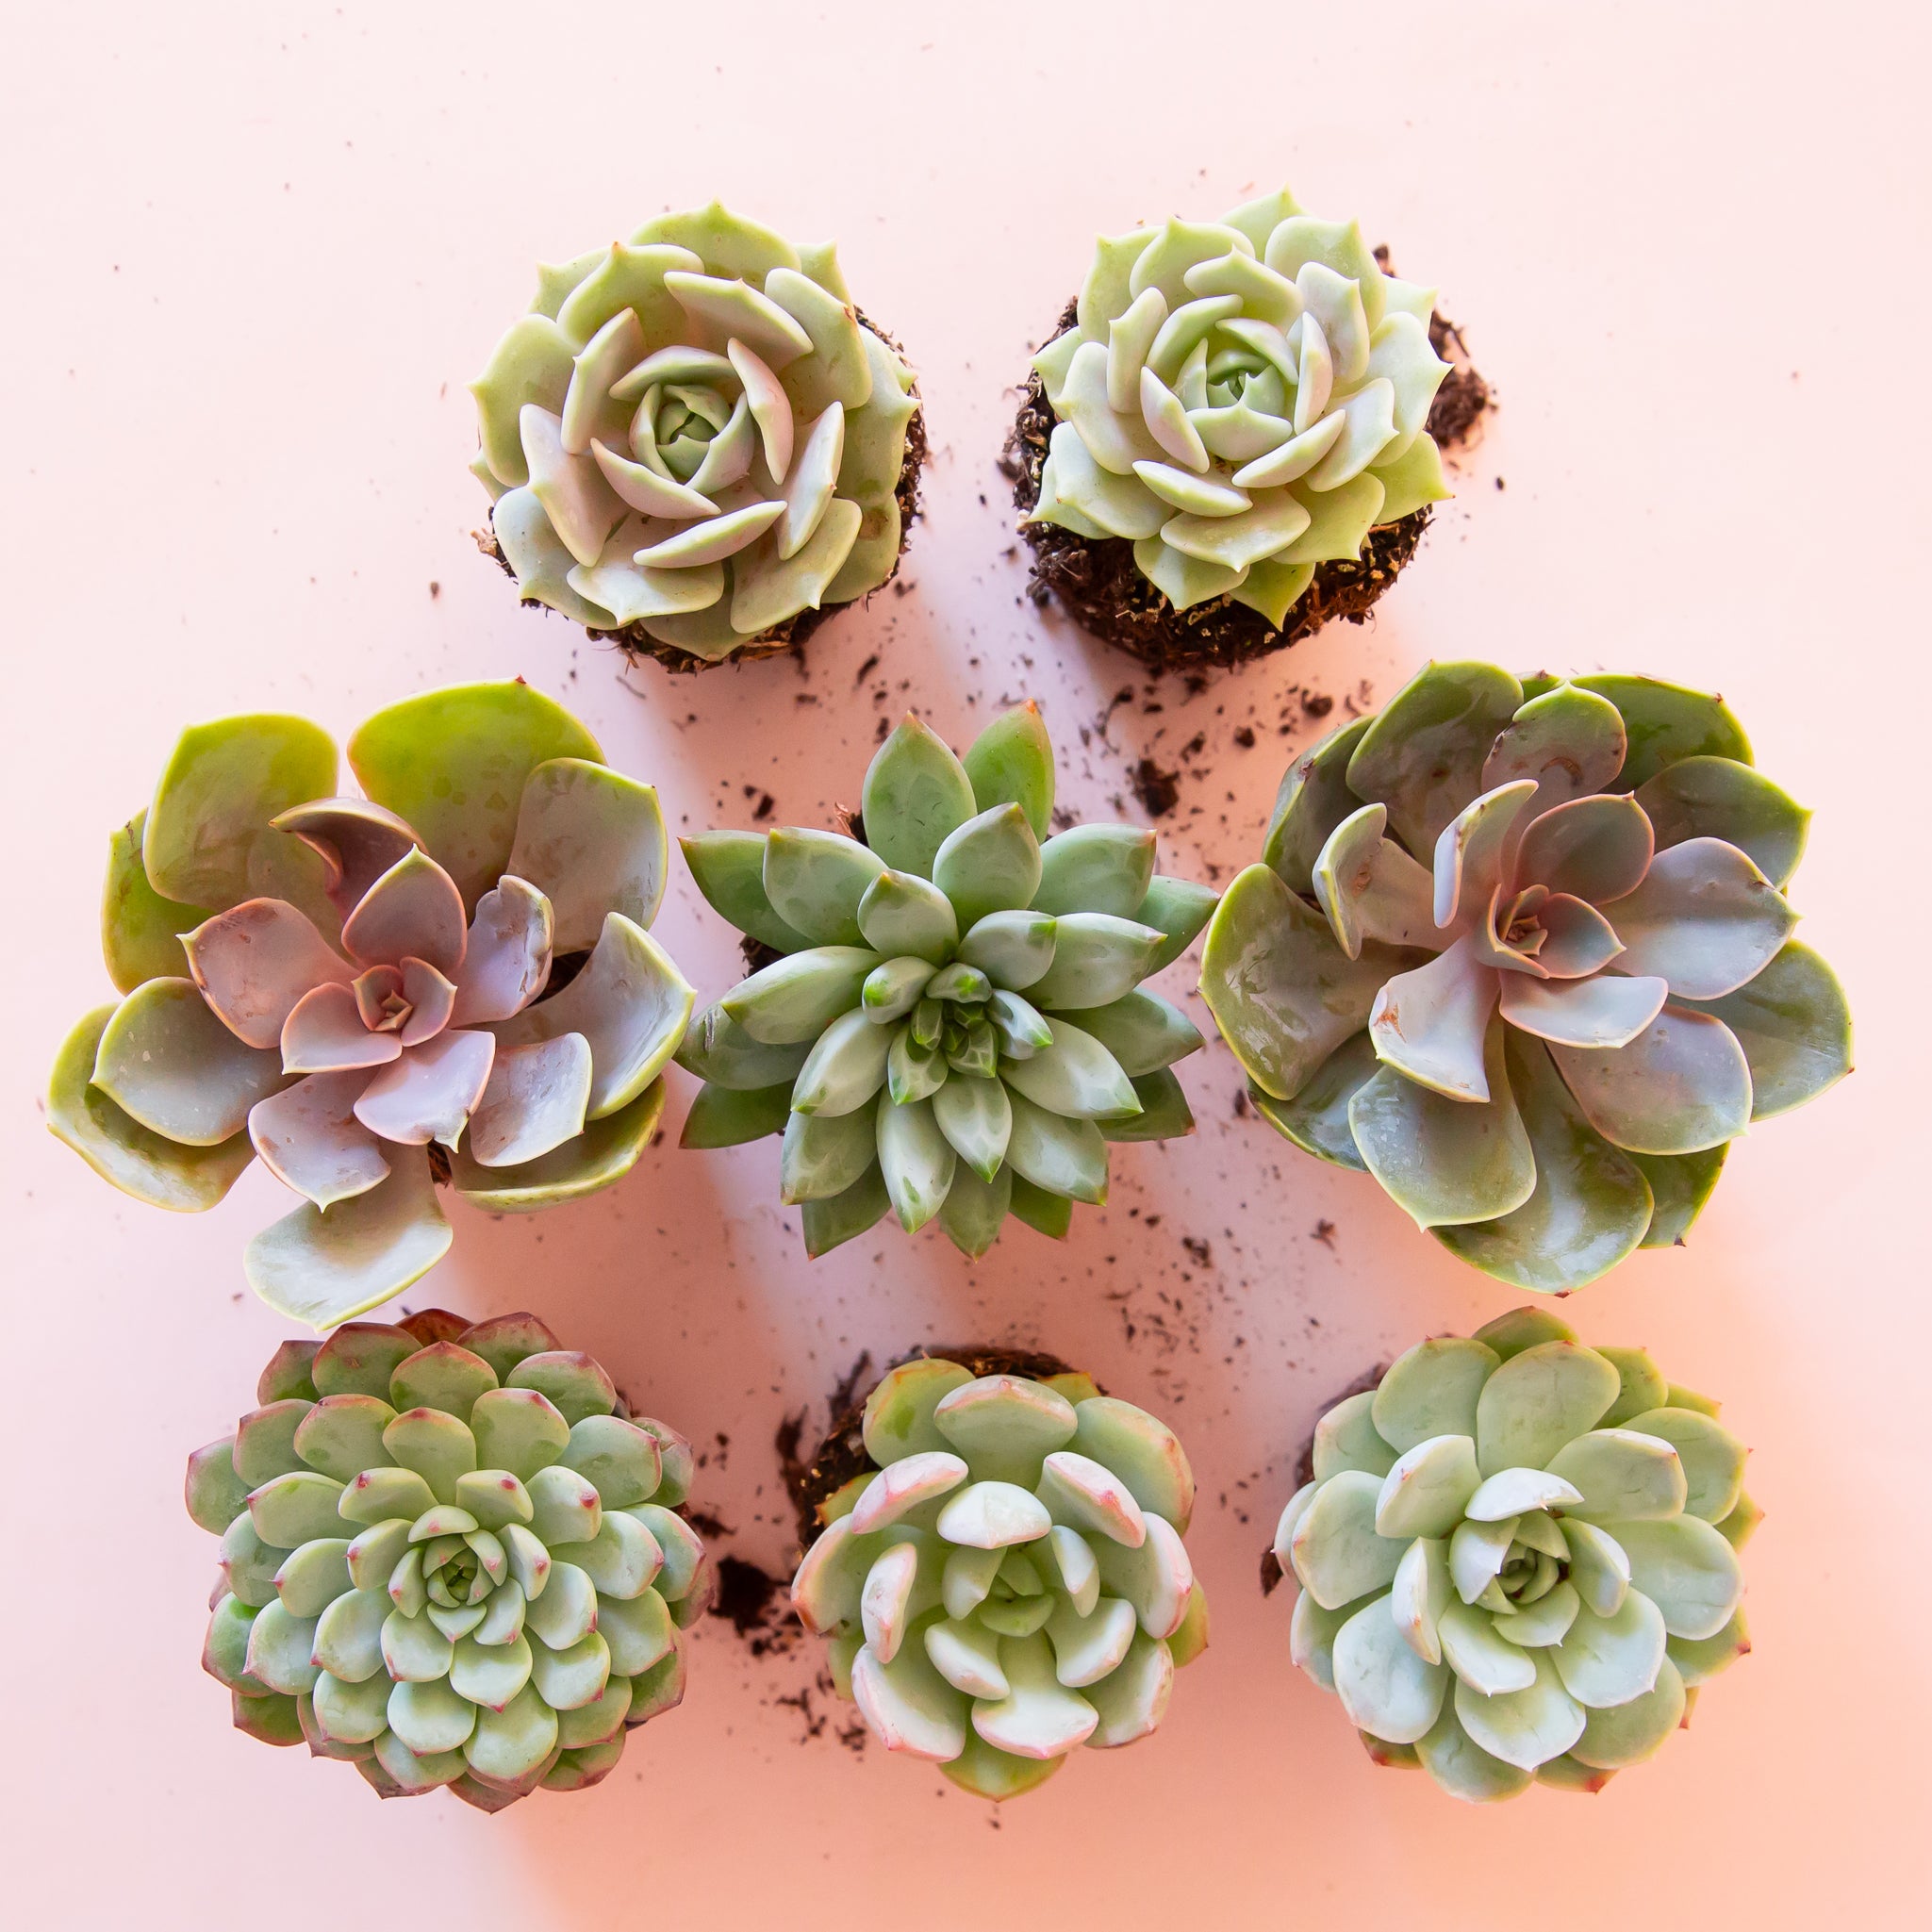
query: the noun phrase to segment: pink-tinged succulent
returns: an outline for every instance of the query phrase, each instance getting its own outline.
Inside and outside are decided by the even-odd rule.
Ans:
[[[596,742],[568,712],[517,681],[432,692],[377,714],[352,737],[348,756],[365,797],[338,797],[337,750],[324,733],[299,718],[251,715],[189,730],[180,740],[149,808],[113,838],[104,908],[104,951],[123,1001],[90,1013],[62,1046],[50,1087],[49,1127],[118,1187],[152,1204],[186,1212],[214,1206],[256,1156],[307,1203],[254,1238],[245,1263],[255,1290],[282,1313],[322,1329],[393,1296],[443,1257],[453,1237],[435,1183],[497,1211],[535,1210],[607,1186],[627,1172],[652,1133],[663,1104],[661,1075],[689,1021],[693,991],[647,931],[662,896],[669,844],[654,791],[605,768]]]
[[[1250,1081],[1256,1107],[1282,1134],[1323,1160],[1366,1171],[1425,1229],[1469,1263],[1518,1287],[1560,1293],[1594,1280],[1636,1248],[1680,1241],[1716,1182],[1729,1140],[1819,1094],[1851,1067],[1851,1022],[1842,992],[1825,961],[1791,936],[1798,916],[1782,894],[1803,852],[1808,815],[1753,768],[1746,737],[1721,699],[1640,677],[1523,678],[1481,663],[1429,665],[1378,714],[1350,722],[1296,763],[1284,780],[1261,863],[1238,875],[1209,926],[1200,990]]]
[[[714,1573],[700,1538],[680,1511],[695,1469],[688,1441],[658,1420],[632,1416],[606,1372],[589,1356],[562,1349],[542,1322],[520,1313],[475,1324],[433,1309],[393,1327],[352,1322],[322,1343],[284,1343],[260,1376],[256,1408],[189,1460],[185,1493],[190,1516],[223,1544],[202,1664],[231,1692],[235,1727],[271,1745],[307,1743],[313,1756],[350,1760],[383,1797],[420,1795],[443,1787],[482,1810],[496,1811],[538,1789],[570,1792],[600,1782],[621,1758],[627,1732],[681,1702],[686,1672],[679,1637],[710,1604]]]

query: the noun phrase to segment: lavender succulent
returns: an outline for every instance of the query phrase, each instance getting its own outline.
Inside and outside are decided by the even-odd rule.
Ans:
[[[1187,1459],[1172,1430],[1134,1405],[1103,1395],[1083,1374],[979,1376],[954,1361],[922,1357],[890,1370],[867,1398],[862,1429],[870,1466],[822,1504],[823,1531],[806,1551],[792,1585],[793,1603],[807,1628],[829,1639],[834,1683],[887,1748],[936,1763],[960,1787],[997,1801],[1042,1784],[1077,1746],[1119,1747],[1152,1733],[1164,1712],[1176,1671],[1206,1647],[1208,1609],[1183,1544],[1196,1493]]]
[[[473,1325],[429,1310],[397,1326],[347,1323],[322,1343],[285,1343],[259,1379],[256,1408],[189,1461],[185,1497],[192,1520],[223,1542],[203,1666],[231,1692],[235,1727],[272,1745],[306,1742],[313,1756],[349,1760],[385,1798],[448,1789],[474,1807],[494,1812],[537,1790],[577,1791],[604,1778],[621,1758],[627,1732],[681,1702],[686,1672],[679,1636],[709,1604],[713,1575],[700,1538],[678,1510],[694,1472],[689,1443],[661,1422],[629,1415],[607,1373],[587,1355],[565,1350],[535,1316],[515,1313]]]
[[[1213,890],[1157,873],[1154,833],[1127,825],[1082,824],[1049,837],[1054,793],[1053,750],[1032,703],[995,719],[962,759],[910,716],[881,746],[865,776],[862,840],[813,829],[712,833],[682,841],[695,879],[714,909],[780,956],[695,1018],[678,1062],[706,1082],[685,1128],[685,1146],[720,1147],[782,1132],[781,1187],[787,1204],[802,1204],[805,1246],[816,1257],[894,1214],[908,1233],[936,1219],[963,1253],[985,1253],[1009,1214],[1051,1236],[1067,1232],[1073,1201],[1105,1201],[1109,1142],[1184,1135],[1194,1121],[1172,1065],[1202,1045],[1193,1022],[1139,983],[1181,955],[1207,920]]]
[[[595,740],[569,713],[520,682],[454,687],[406,701],[369,719],[351,739],[348,757],[365,796],[339,797],[336,746],[305,718],[255,715],[185,732],[147,809],[112,838],[103,916],[104,952],[122,1001],[88,1014],[61,1047],[50,1087],[48,1125],[107,1180],[138,1199],[182,1212],[213,1207],[256,1156],[306,1203],[254,1238],[245,1263],[254,1288],[279,1312],[322,1329],[379,1305],[439,1261],[453,1240],[434,1182],[496,1211],[532,1211],[620,1180],[652,1136],[663,1106],[662,1074],[689,1019],[693,992],[648,932],[663,892],[669,844],[654,791],[606,768]]]
[[[1296,762],[1283,781],[1263,856],[1230,886],[1210,928],[1199,985],[1265,1119],[1307,1152],[1370,1174],[1416,1221],[1462,1260],[1517,1287],[1560,1293],[1595,1279],[1635,1249],[1680,1241],[1715,1184],[1731,1139],[1829,1087],[1851,1067],[1850,1013],[1828,966],[1792,935],[1798,916],[1783,894],[1803,852],[1808,815],[1753,768],[1747,738],[1721,699],[1642,677],[1522,678],[1482,663],[1430,664],[1378,714],[1349,722]]]
[[[1749,1651],[1738,1554],[1762,1516],[1742,1488],[1746,1450],[1717,1420],[1718,1404],[1669,1381],[1643,1349],[1587,1346],[1548,1313],[1524,1308],[1463,1337],[1431,1339],[1400,1356],[1375,1387],[1330,1408],[1314,1431],[1313,1478],[1286,1505],[1275,1540],[1276,1558],[1299,1585],[1291,1635],[1293,1660],[1322,1688],[1336,1693],[1377,1763],[1422,1768],[1453,1795],[1480,1803],[1515,1796],[1535,1781],[1567,1791],[1598,1791],[1619,1771],[1651,1758],[1689,1718],[1701,1684]]]

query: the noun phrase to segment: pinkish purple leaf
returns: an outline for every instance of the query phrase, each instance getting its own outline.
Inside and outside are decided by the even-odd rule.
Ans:
[[[386,1178],[390,1170],[374,1135],[355,1116],[354,1107],[370,1079],[365,1069],[313,1074],[257,1104],[248,1114],[248,1130],[257,1155],[278,1179],[322,1209],[368,1191]]]
[[[265,1049],[279,1046],[285,1022],[305,994],[325,983],[348,986],[355,969],[330,948],[308,916],[280,900],[259,899],[245,901],[211,918],[183,939],[191,973],[209,1007],[237,1036],[254,1048]]]
[[[416,956],[453,976],[461,966],[467,945],[467,926],[461,895],[448,873],[423,851],[414,848],[376,881],[344,922],[342,937],[345,949],[361,964],[400,964],[405,956]]]
[[[495,1039],[488,1033],[464,1030],[448,1031],[408,1051],[372,1079],[354,1106],[357,1120],[383,1139],[406,1145],[424,1145],[433,1140],[454,1147],[486,1090],[495,1052]]]

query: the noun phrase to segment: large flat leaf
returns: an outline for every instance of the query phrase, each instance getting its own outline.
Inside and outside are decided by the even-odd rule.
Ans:
[[[619,1112],[587,1122],[582,1133],[545,1155],[514,1167],[486,1168],[459,1148],[451,1160],[455,1192],[478,1207],[493,1212],[533,1212],[592,1194],[625,1178],[655,1131],[667,1098],[664,1082],[659,1078]]]
[[[643,928],[651,927],[662,899],[668,869],[668,836],[656,791],[598,763],[577,758],[557,758],[537,766],[524,784],[507,870],[541,891],[551,902],[554,922],[553,949],[561,955],[595,946],[606,913],[615,910]]]
[[[1634,1152],[1681,1155],[1713,1148],[1743,1131],[1752,1115],[1752,1082],[1747,1061],[1736,1035],[1709,1013],[1671,1002],[1643,1033],[1619,1049],[1588,1049],[1550,1044],[1550,1054],[1592,1126],[1614,1144]]]
[[[1751,1071],[1753,1121],[1783,1114],[1817,1096],[1851,1071],[1853,1049],[1851,1016],[1842,988],[1824,958],[1804,944],[1790,940],[1756,977],[1726,997],[1693,1008],[1720,1018],[1739,1040]]]
[[[1282,778],[1264,840],[1262,861],[1278,872],[1291,889],[1305,896],[1313,893],[1313,869],[1318,855],[1335,829],[1363,802],[1349,789],[1346,779],[1347,764],[1372,721],[1362,718],[1338,728],[1296,760]]]
[[[1625,763],[1613,784],[1617,791],[1635,791],[1667,766],[1686,758],[1709,755],[1726,757],[1748,765],[1753,761],[1749,743],[1741,726],[1721,698],[1642,676],[1597,673],[1574,679],[1576,685],[1609,699],[1624,718],[1628,742]]]
[[[149,979],[124,1000],[104,1031],[92,1076],[95,1086],[140,1125],[174,1143],[213,1148],[245,1130],[250,1108],[286,1084],[280,1053],[246,1046],[210,1011],[191,981],[184,977]]]
[[[397,813],[414,828],[434,858],[452,875],[469,906],[495,883],[509,863],[526,782],[537,766],[558,757],[603,762],[597,741],[563,706],[518,680],[454,686],[412,698],[374,715],[356,731],[348,747],[349,761],[369,798]]]
[[[144,982],[158,977],[187,977],[189,968],[179,936],[195,929],[212,916],[212,909],[168,899],[154,890],[141,858],[146,814],[145,809],[110,835],[108,865],[104,883],[101,913],[103,951],[109,977],[119,992],[129,993]]]
[[[1379,1065],[1366,1031],[1354,1034],[1335,1049],[1292,1098],[1280,1099],[1250,1084],[1248,1098],[1261,1116],[1302,1150],[1335,1164],[1358,1171],[1367,1171],[1348,1123],[1348,1108],[1356,1091],[1376,1074]]]
[[[1659,850],[1699,837],[1718,838],[1746,852],[1774,884],[1781,889],[1796,870],[1806,845],[1810,814],[1752,767],[1728,757],[1702,755],[1681,759],[1652,775],[1637,791],[1637,800],[1652,822]]]

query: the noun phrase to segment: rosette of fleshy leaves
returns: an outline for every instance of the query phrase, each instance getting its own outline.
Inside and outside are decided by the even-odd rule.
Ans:
[[[1669,1381],[1642,1348],[1588,1348],[1548,1313],[1525,1308],[1463,1337],[1431,1339],[1398,1358],[1372,1391],[1349,1396],[1321,1417],[1313,1441],[1313,1478],[1286,1505],[1274,1544],[1281,1568],[1300,1585],[1292,1629],[1293,1660],[1322,1688],[1335,1692],[1378,1763],[1424,1767],[1444,1790],[1475,1802],[1508,1798],[1536,1783],[1594,1792],[1618,1771],[1650,1758],[1689,1717],[1699,1685],[1748,1651],[1738,1554],[1762,1515],[1742,1489],[1746,1450],[1717,1420],[1717,1403]]]
[[[538,601],[594,630],[640,625],[653,639],[714,663],[803,611],[862,597],[888,580],[901,548],[898,488],[915,401],[911,370],[855,313],[831,245],[801,249],[718,205],[648,221],[630,239],[541,271],[532,309],[509,328],[473,388],[482,445],[472,468],[492,496],[495,538],[526,600]]]
[[[967,1256],[985,1253],[1008,1214],[1056,1238],[1068,1230],[1072,1203],[1105,1201],[1109,1142],[1163,1139],[1192,1131],[1193,1117],[1172,1065],[1202,1042],[1181,1011],[1139,984],[1183,952],[1214,908],[1214,891],[1155,871],[1154,833],[1123,824],[1085,824],[1048,836],[1055,795],[1052,745],[1031,702],[991,723],[962,759],[912,716],[881,745],[864,779],[862,839],[815,829],[712,833],[681,841],[695,879],[712,906],[749,936],[782,954],[694,1018],[678,1063],[705,1081],[684,1131],[685,1146],[717,1148],[781,1132],[781,1197],[802,1207],[804,1244],[814,1257],[867,1230],[891,1211],[909,1233],[935,1219]]]
[[[203,1666],[231,1692],[235,1727],[264,1742],[353,1762],[383,1797],[421,1794],[444,1787],[483,1810],[497,1810],[536,1790],[577,1791],[609,1775],[631,1730],[681,1702],[686,1671],[678,1635],[709,1605],[713,1570],[699,1537],[679,1511],[694,1473],[689,1443],[658,1420],[630,1416],[608,1374],[588,1355],[562,1349],[540,1320],[520,1313],[471,1325],[441,1311],[423,1311],[397,1326],[347,1323],[322,1343],[284,1343],[259,1379],[256,1407],[189,1461],[185,1497],[194,1522],[223,1541]]]
[[[1356,559],[1372,527],[1393,523],[1450,494],[1427,417],[1449,366],[1437,356],[1428,333],[1436,291],[1384,274],[1356,224],[1307,216],[1285,190],[1238,206],[1214,223],[1170,222],[1101,240],[1077,302],[1077,322],[1033,359],[1056,426],[1030,521],[1053,523],[1088,537],[1131,539],[1138,570],[1180,610],[1226,594],[1280,628],[1323,561]]]
[[[1183,1544],[1196,1494],[1188,1460],[1172,1430],[1138,1407],[1102,1395],[1084,1374],[975,1376],[958,1362],[922,1357],[888,1372],[865,1403],[863,1443],[872,1464],[820,1506],[824,1528],[805,1553],[791,1588],[794,1605],[807,1628],[829,1639],[834,1682],[887,1748],[937,1763],[951,1781],[987,1798],[1003,1799],[1045,1782],[1076,1746],[1119,1747],[1150,1734],[1162,1719],[1177,1670],[1207,1645],[1207,1606]]]
[[[1411,1215],[1461,1259],[1519,1288],[1561,1292],[1595,1279],[1638,1247],[1679,1242],[1714,1186],[1732,1138],[1812,1098],[1850,1069],[1850,1017],[1841,987],[1821,957],[1790,936],[1798,917],[1783,895],[1804,848],[1808,815],[1753,767],[1745,735],[1721,699],[1640,676],[1523,677],[1477,662],[1429,665],[1378,714],[1352,720],[1298,760],[1284,778],[1261,863],[1232,882],[1210,928],[1199,986],[1269,1122],[1309,1153],[1372,1175]]]
[[[404,702],[365,721],[347,749],[362,797],[339,796],[336,745],[301,717],[253,714],[184,732],[146,809],[112,836],[103,911],[104,955],[122,1000],[88,1014],[61,1047],[49,1089],[48,1126],[124,1193],[177,1212],[212,1208],[256,1157],[307,1202],[254,1237],[244,1264],[254,1289],[281,1313],[322,1329],[393,1296],[441,1259],[453,1238],[435,1182],[493,1211],[536,1210],[605,1187],[627,1173],[654,1130],[665,1098],[660,1077],[688,1022],[694,994],[649,933],[665,883],[669,842],[654,791],[605,767],[596,741],[570,713],[520,682],[452,687]]]

